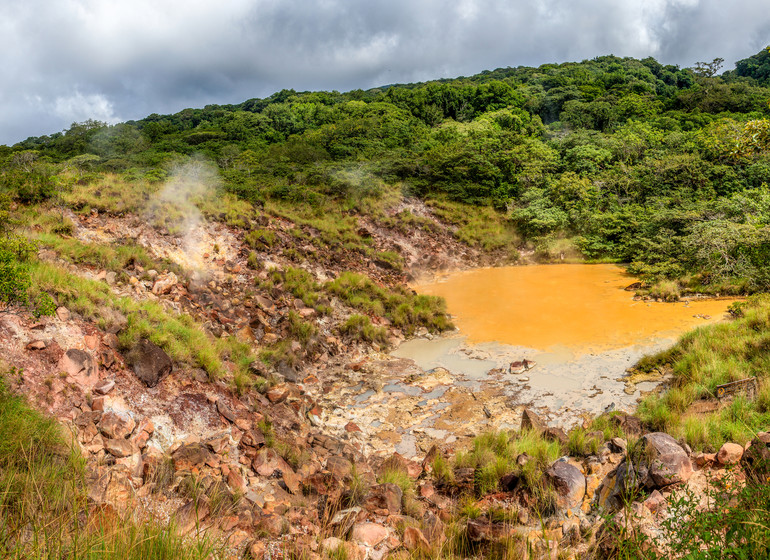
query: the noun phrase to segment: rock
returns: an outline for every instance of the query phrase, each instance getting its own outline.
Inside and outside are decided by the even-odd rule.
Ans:
[[[125,412],[108,410],[102,414],[98,427],[101,432],[109,438],[118,439],[123,439],[128,437],[133,431],[136,425],[135,421],[129,414]]]
[[[336,537],[331,536],[321,541],[320,545],[321,551],[327,554],[328,556],[337,551],[340,547],[344,545],[344,541]]]
[[[543,432],[545,428],[545,425],[539,415],[533,411],[527,408],[525,408],[522,414],[521,427],[521,431],[529,430],[533,430],[539,433]]]
[[[545,473],[556,491],[557,495],[557,504],[563,508],[574,508],[580,505],[585,494],[586,490],[586,479],[579,469],[573,465],[564,461],[556,461]]]
[[[404,547],[409,551],[423,554],[427,556],[431,551],[431,546],[421,530],[415,527],[408,527],[404,530],[403,541]]]
[[[747,479],[758,484],[766,484],[770,479],[770,433],[766,432],[760,432],[751,442],[750,446],[744,452],[740,464],[746,474]]]
[[[232,410],[224,400],[221,398],[216,401],[216,407],[218,412],[226,419],[230,422],[235,422],[236,416]]]
[[[639,477],[639,482],[649,489],[660,488],[673,484],[687,481],[693,473],[691,461],[682,447],[670,435],[660,432],[645,434],[637,443],[632,453]]]
[[[325,468],[339,480],[344,480],[350,476],[352,472],[352,463],[347,459],[332,454],[327,460]]]
[[[284,401],[289,395],[290,391],[288,385],[284,384],[280,384],[272,387],[265,393],[265,395],[271,403],[275,404]]]
[[[544,438],[552,441],[561,443],[566,445],[569,439],[567,435],[562,428],[557,428],[547,427],[543,432]]]
[[[155,387],[161,379],[172,371],[173,364],[171,358],[158,346],[146,339],[142,339],[130,352],[128,358],[133,367],[135,375],[149,387]]]
[[[169,293],[175,284],[176,285],[178,282],[178,278],[173,272],[169,272],[158,277],[154,284],[152,288],[152,293],[156,295],[161,295]]]
[[[104,441],[105,449],[114,456],[118,458],[128,457],[138,452],[138,448],[128,440],[124,439],[115,439],[109,438]]]
[[[92,356],[88,353],[82,350],[76,349],[68,349],[59,362],[59,366],[60,370],[66,373],[69,381],[77,384],[86,389],[93,387],[98,381],[98,365]]]
[[[636,490],[639,484],[637,474],[631,463],[623,461],[618,467],[610,472],[601,483],[596,500],[599,506],[603,508],[616,509],[622,505],[622,498],[625,496],[631,496]]]
[[[274,514],[268,514],[259,519],[258,528],[266,532],[273,537],[277,537],[283,534],[287,528],[281,515]]]
[[[71,317],[71,313],[70,312],[66,307],[61,306],[56,309],[56,315],[59,320],[64,322],[69,321]]]
[[[275,450],[271,448],[263,448],[258,451],[252,462],[252,468],[259,474],[266,477],[273,476],[276,472],[282,475],[286,470],[291,471],[291,467],[287,464],[283,458],[279,456]]]
[[[172,460],[176,471],[184,470],[185,471],[192,471],[200,468],[212,460],[214,456],[209,449],[205,445],[198,443],[193,443],[189,444],[184,444],[172,453]]]
[[[515,533],[515,527],[509,523],[493,523],[480,517],[479,519],[469,519],[467,522],[467,533],[470,540],[475,542],[488,541],[496,541],[506,539]]]
[[[666,503],[665,497],[657,490],[653,490],[653,492],[649,496],[643,503],[652,513],[656,513],[665,507]]]
[[[109,393],[115,386],[115,380],[104,380],[94,386],[94,392],[95,392],[101,395],[105,395]]]
[[[27,342],[26,349],[29,350],[41,350],[46,348],[47,347],[47,343],[43,340],[37,339],[38,340],[33,340],[28,343]]]
[[[613,437],[609,443],[611,451],[615,453],[625,453],[627,449],[627,443],[625,439],[618,437]]]
[[[384,483],[371,488],[369,493],[364,502],[364,506],[370,511],[379,510],[387,510],[392,515],[400,513],[403,493],[400,487],[392,483]]]
[[[351,540],[360,542],[374,548],[388,536],[388,529],[385,527],[376,523],[366,522],[356,524],[353,526],[351,534]]]
[[[427,510],[423,516],[422,521],[422,533],[430,544],[441,544],[445,539],[445,526],[439,517],[429,510]]]
[[[209,515],[210,510],[208,502],[204,496],[196,500],[190,500],[178,509],[175,515],[175,519],[179,531],[183,534],[189,533],[194,529],[199,529],[203,520]]]
[[[643,429],[642,423],[640,419],[634,416],[626,414],[617,414],[610,417],[610,421],[617,426],[619,426],[628,437],[637,437],[641,436]]]
[[[726,442],[716,454],[716,460],[722,465],[733,465],[739,463],[742,457],[744,450],[742,446],[734,443]]]

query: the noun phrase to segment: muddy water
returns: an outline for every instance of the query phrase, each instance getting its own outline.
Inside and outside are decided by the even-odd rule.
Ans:
[[[655,352],[673,344],[681,334],[696,327],[724,320],[731,299],[696,299],[674,303],[634,301],[633,293],[623,289],[636,280],[616,265],[540,265],[520,267],[489,268],[453,273],[428,284],[413,286],[418,292],[443,296],[459,332],[434,339],[415,339],[402,344],[393,355],[414,360],[421,369],[446,368],[455,377],[454,385],[470,386],[502,385],[510,397],[508,406],[527,404],[547,413],[554,424],[570,425],[583,413],[597,414],[609,406],[630,411],[634,409],[639,397],[656,386],[655,380],[631,385],[625,378],[626,370],[644,355]],[[508,372],[508,364],[524,358],[536,362],[534,369],[518,374]]]
[[[530,266],[479,269],[453,274],[430,284],[414,286],[418,292],[444,297],[459,329],[471,343],[496,342],[543,350],[566,347],[574,354],[621,348],[676,336],[695,327],[722,319],[731,300],[706,299],[672,303],[633,301],[633,293],[622,289],[636,280],[616,265],[538,265]]]

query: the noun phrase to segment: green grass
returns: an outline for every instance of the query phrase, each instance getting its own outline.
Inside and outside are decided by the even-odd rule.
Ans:
[[[54,294],[61,305],[94,321],[103,331],[117,325],[123,326],[118,336],[121,346],[125,349],[132,347],[142,338],[146,338],[164,349],[174,361],[205,369],[211,378],[224,378],[226,371],[225,361],[230,359],[236,366],[236,370],[244,374],[248,371],[248,366],[254,358],[248,345],[237,341],[232,337],[214,339],[191,316],[184,314],[171,314],[159,303],[151,301],[138,301],[131,298],[117,296],[103,283],[92,281],[72,274],[53,264],[37,262],[31,266],[33,284],[37,290]]]
[[[84,460],[80,454],[66,443],[62,426],[31,408],[22,397],[10,393],[0,375],[0,548],[3,558],[28,559],[56,558],[63,560],[146,560],[155,559],[178,560],[202,560],[220,556],[212,541],[206,539],[182,538],[175,530],[173,524],[146,522],[137,523],[126,517],[117,523],[114,517],[100,517],[99,510],[89,509]]]
[[[505,251],[509,253],[510,260],[514,261],[519,257],[516,248],[521,242],[521,238],[504,214],[498,212],[491,207],[470,205],[452,201],[444,198],[432,198],[425,202],[440,220],[456,227],[454,235],[458,240],[471,246],[480,248],[486,251]]]
[[[368,342],[374,342],[382,344],[387,343],[387,330],[383,327],[374,326],[371,322],[370,318],[364,315],[356,314],[352,314],[340,327],[340,332],[344,335],[351,337],[354,340],[358,340]]]
[[[443,299],[435,296],[419,295],[402,286],[387,288],[378,285],[367,276],[353,272],[346,271],[333,281],[327,283],[325,287],[328,292],[337,296],[352,307],[371,315],[385,316],[397,327],[412,335],[421,326],[432,332],[439,332],[454,328],[446,312],[446,304]]]
[[[503,432],[487,432],[475,437],[470,450],[458,453],[455,457],[455,466],[459,468],[475,468],[474,484],[477,495],[482,495],[497,489],[501,476],[510,473],[516,473],[523,477],[528,488],[537,496],[545,496],[549,494],[543,483],[543,471],[563,453],[559,443],[547,440],[535,431],[528,430],[514,435]],[[523,467],[516,464],[516,458],[524,452],[532,458]]]
[[[758,431],[766,429],[770,422],[770,335],[770,295],[763,294],[750,297],[741,308],[739,317],[729,322],[700,328],[685,334],[673,348],[641,360],[636,369],[647,372],[656,369],[671,372],[673,379],[663,394],[647,396],[640,404],[638,414],[651,429],[665,431],[677,438],[682,438],[695,450],[716,451],[726,440],[744,444]],[[717,385],[754,376],[758,378],[760,385],[759,395],[751,402],[740,397],[716,412],[695,416],[689,408],[699,399],[715,399]]]

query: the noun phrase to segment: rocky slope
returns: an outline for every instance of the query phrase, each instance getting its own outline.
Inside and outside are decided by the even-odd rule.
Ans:
[[[252,362],[252,375],[261,382],[239,390],[227,376],[215,380],[202,369],[172,359],[166,351],[144,338],[127,348],[119,338],[127,318],[116,316],[103,325],[60,305],[54,317],[0,314],[0,348],[9,386],[61,421],[87,460],[91,500],[124,515],[161,520],[175,519],[184,534],[211,533],[224,541],[231,557],[274,558],[280,553],[309,559],[344,552],[350,560],[410,555],[482,555],[502,544],[534,557],[610,556],[613,544],[601,513],[634,512],[633,529],[656,538],[667,515],[666,498],[688,487],[700,495],[713,477],[767,476],[757,462],[770,454],[770,436],[763,432],[746,448],[727,443],[715,456],[694,454],[664,433],[647,434],[636,418],[621,413],[611,418],[625,439],[593,431],[591,451],[579,456],[567,456],[567,434],[544,425],[536,413],[520,404],[513,407],[493,377],[485,383],[458,385],[445,370],[421,371],[414,363],[379,352],[384,344],[347,338],[339,327],[356,309],[333,294],[322,292],[318,303],[330,308],[322,313],[292,291],[284,272],[292,266],[307,271],[316,283],[335,278],[348,269],[363,272],[384,286],[397,286],[418,272],[476,264],[485,257],[454,240],[447,229],[421,229],[408,235],[362,219],[360,232],[380,252],[398,249],[404,267],[367,259],[342,247],[325,250],[309,243],[316,232],[277,220],[261,222],[268,243],[248,243],[246,231],[219,223],[202,224],[192,237],[173,236],[134,216],[94,212],[83,215],[69,214],[72,238],[84,244],[120,244],[128,240],[147,249],[157,262],[175,263],[164,270],[147,269],[133,262],[119,272],[76,263],[55,247],[42,248],[40,258],[78,275],[106,284],[115,295],[159,303],[171,313],[191,315],[216,337],[233,337],[259,348],[288,339],[296,360]],[[523,452],[513,458],[517,469],[497,475],[491,488],[480,486],[481,467],[464,467],[451,459],[480,432],[513,428],[560,445],[562,458],[548,464]],[[372,314],[374,324],[385,329],[392,345],[408,334],[380,315]],[[313,327],[313,335],[304,341],[291,337],[291,315]],[[542,485],[533,487],[530,463],[542,474]],[[621,508],[631,486],[640,490]],[[248,262],[255,252],[260,266]]]

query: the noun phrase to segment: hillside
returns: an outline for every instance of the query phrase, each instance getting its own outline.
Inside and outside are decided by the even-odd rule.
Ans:
[[[680,557],[717,542],[757,556],[768,544],[770,397],[768,375],[770,219],[769,52],[763,51],[718,76],[719,60],[685,69],[612,55],[578,63],[500,69],[465,78],[341,93],[284,91],[237,105],[211,106],[114,125],[89,121],[0,150],[0,372],[3,376],[0,461],[1,549],[11,557],[104,557],[108,548],[119,558],[274,558],[279,554],[305,559],[523,557]],[[480,266],[556,262],[621,262],[640,279],[637,297],[673,301],[687,294],[752,296],[732,309],[733,321],[687,334],[674,348],[636,364],[633,375],[662,382],[637,408],[584,419],[570,433],[545,425],[528,403],[513,402],[492,374],[477,385],[458,384],[443,367],[428,371],[386,353],[410,337],[433,337],[454,328],[442,299],[413,293],[407,283],[439,272]],[[754,393],[724,401],[716,399],[717,386],[749,377],[758,378]],[[683,515],[706,495],[714,498],[724,517]],[[117,519],[128,528],[122,535],[111,530]]]

